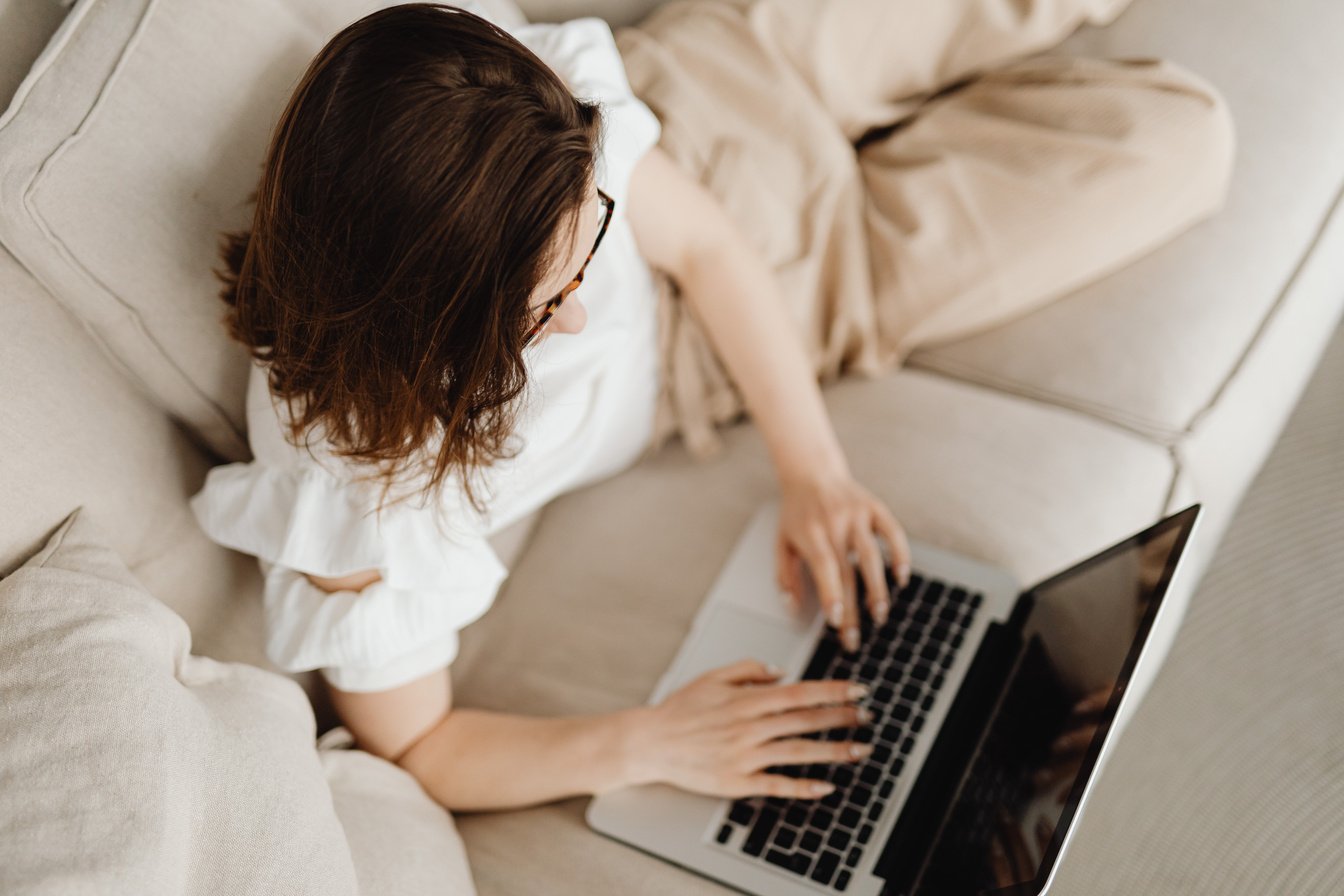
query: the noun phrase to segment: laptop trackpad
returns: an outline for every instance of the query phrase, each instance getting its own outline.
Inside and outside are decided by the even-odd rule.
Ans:
[[[707,671],[747,659],[753,659],[785,669],[784,680],[810,656],[820,618],[787,621],[773,615],[760,614],[722,603],[715,603],[707,608],[676,659],[660,683],[651,700],[655,702]]]

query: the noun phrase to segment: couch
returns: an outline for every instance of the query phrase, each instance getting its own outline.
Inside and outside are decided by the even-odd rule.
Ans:
[[[223,336],[211,274],[215,233],[243,225],[269,129],[305,63],[330,34],[377,4],[374,0],[300,0],[197,5],[182,0],[0,0],[0,197],[0,494],[0,698],[0,862],[0,889],[17,892],[449,892],[472,887],[460,867],[463,843],[480,893],[722,893],[722,888],[588,831],[581,798],[517,812],[449,817],[395,766],[351,748],[312,674],[286,677],[261,652],[260,576],[254,559],[212,545],[196,527],[186,503],[212,465],[248,457],[242,417],[246,355]],[[1226,95],[1239,131],[1236,170],[1225,210],[1127,268],[1023,317],[970,337],[923,348],[889,376],[828,384],[824,397],[858,478],[886,498],[912,537],[1003,566],[1028,585],[1197,500],[1206,512],[1155,658],[1175,638],[1184,606],[1344,311],[1344,84],[1337,55],[1344,10],[1335,0],[1136,1],[1115,23],[1074,33],[1060,53],[1170,57],[1208,78]],[[495,538],[511,574],[490,613],[465,631],[453,678],[460,704],[541,714],[602,712],[645,700],[737,536],[774,484],[760,434],[746,421],[727,430],[727,451],[699,464],[676,443],[620,475],[565,496]],[[487,1],[505,22],[603,15],[616,26],[638,20],[647,0]],[[256,838],[296,835],[304,847],[253,856]],[[154,855],[173,856],[178,876],[155,872]],[[1152,662],[1134,685],[1144,690],[1161,668]],[[184,762],[209,747],[210,762]]]

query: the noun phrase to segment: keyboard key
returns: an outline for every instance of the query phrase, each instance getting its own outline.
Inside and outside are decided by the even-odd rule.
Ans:
[[[899,704],[891,708],[891,716],[898,721],[905,721],[909,719],[911,715],[911,711],[909,706],[904,704]]]
[[[930,640],[945,644],[952,632],[951,626],[947,622],[941,621],[933,626],[929,636]]]
[[[743,846],[743,851],[753,856],[760,856],[779,818],[779,814],[775,809],[765,808],[761,812],[749,833]]]
[[[903,672],[913,658],[913,652],[905,645],[898,646],[893,654],[894,662]]]
[[[912,751],[915,741],[913,737],[908,737],[900,744],[900,753],[907,755]]]
[[[871,824],[863,824],[856,835],[856,839],[859,844],[866,844],[871,837],[874,831],[874,826]]]
[[[944,671],[948,670],[955,657],[955,653],[953,651],[949,651],[940,659],[939,664]]]
[[[837,788],[845,788],[853,781],[854,773],[851,767],[844,765],[837,765],[834,769],[831,774],[830,780],[837,785]]]
[[[873,791],[867,786],[861,784],[855,786],[849,793],[848,803],[860,808],[866,806],[873,795]]]
[[[970,604],[972,608],[978,608],[981,603],[983,595],[980,593],[974,593],[970,599]]]
[[[897,757],[894,761],[889,769],[889,774],[894,777],[900,774],[904,767],[905,763],[903,757]]]
[[[924,593],[925,596],[931,603],[937,601],[943,594],[945,590],[943,583],[936,581],[932,581]]]
[[[878,766],[870,764],[866,764],[862,769],[859,777],[861,782],[870,786],[878,786],[882,777],[882,773]]]
[[[951,646],[954,650],[960,648],[964,640],[963,634],[959,632],[952,636],[949,642]]]
[[[889,798],[894,788],[894,782],[889,778],[882,782],[879,791],[879,795],[884,799]]]
[[[817,808],[812,814],[810,826],[819,831],[823,831],[829,829],[832,825],[834,818],[833,813],[827,809],[823,808]]]
[[[871,761],[884,766],[891,756],[891,750],[888,746],[881,744],[876,744],[870,756]]]
[[[905,733],[904,729],[899,723],[893,722],[883,727],[880,736],[882,742],[892,744],[898,743],[901,738]]]
[[[913,684],[907,684],[902,688],[901,695],[904,700],[913,702],[918,699],[921,692],[920,688]]]
[[[862,855],[861,847],[855,846],[850,851],[845,860],[845,865],[852,868],[857,865],[860,860]]]
[[[879,705],[885,705],[893,701],[895,694],[891,687],[884,685],[880,685],[872,691],[872,701]]]
[[[728,841],[733,831],[733,827],[728,824],[723,824],[715,837],[718,843],[723,844]]]
[[[939,645],[932,643],[927,643],[919,650],[919,655],[925,660],[931,663],[937,659],[940,653]]]
[[[865,681],[872,681],[878,677],[880,670],[878,663],[872,660],[863,663],[859,671],[860,678]]]
[[[843,803],[845,796],[845,791],[837,787],[837,788],[817,801],[820,805],[829,809],[836,809]]]
[[[950,602],[955,603],[959,603],[965,600],[968,596],[968,592],[964,589],[960,587],[953,587],[949,593],[947,599]]]
[[[931,690],[937,691],[940,690],[945,681],[945,676],[941,672],[934,676],[930,683]]]
[[[926,623],[932,620],[933,614],[927,605],[922,604],[912,612],[912,619],[919,622]]]
[[[942,620],[950,622],[956,620],[961,616],[961,612],[960,608],[954,605],[945,605],[939,610],[938,617]]]
[[[802,833],[798,847],[799,851],[810,854],[815,854],[821,846],[822,842],[822,837],[816,830],[807,830]]]
[[[826,849],[819,858],[810,876],[812,880],[825,884],[829,884],[837,869],[840,862],[840,854]]]
[[[921,662],[915,664],[910,671],[910,676],[919,681],[927,681],[931,673],[931,667]]]
[[[837,891],[841,892],[845,891],[850,881],[850,872],[846,870],[842,870],[838,876],[837,876],[833,886]]]
[[[776,829],[774,840],[775,845],[781,849],[788,850],[792,848],[797,839],[797,831],[793,828],[785,826],[781,826]]]
[[[924,724],[925,716],[921,713],[914,718],[910,723],[910,727],[912,731],[917,733],[922,730]]]
[[[782,867],[790,871],[794,870],[793,856],[789,853],[774,849],[769,849],[765,855],[765,860],[780,867]]]
[[[851,835],[850,832],[842,828],[838,828],[832,831],[826,842],[829,848],[833,848],[842,852],[848,847]]]
[[[862,819],[862,815],[859,810],[848,806],[841,810],[839,818],[839,824],[852,830],[858,827]]]
[[[871,821],[876,822],[880,816],[885,804],[883,801],[879,800],[872,803],[869,807],[867,814],[867,818]]]
[[[738,801],[733,803],[729,813],[729,820],[738,825],[746,825],[751,822],[755,814],[755,807],[743,801]]]
[[[920,706],[924,712],[928,712],[933,707],[935,700],[934,694],[930,694],[921,701]]]

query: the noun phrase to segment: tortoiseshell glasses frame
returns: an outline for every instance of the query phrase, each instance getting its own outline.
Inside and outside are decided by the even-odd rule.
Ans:
[[[523,346],[527,345],[544,327],[569,294],[581,284],[586,269],[601,242],[613,215],[615,204],[615,200],[598,187],[597,192],[600,202],[604,205],[605,213],[593,246],[576,276],[561,291],[557,296],[547,302],[540,317],[524,339]]]

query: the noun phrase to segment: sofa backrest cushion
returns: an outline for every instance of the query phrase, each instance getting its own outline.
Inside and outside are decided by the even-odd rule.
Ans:
[[[252,218],[248,197],[256,186],[272,128],[312,55],[337,31],[373,9],[394,4],[381,0],[241,0],[220,4],[173,0],[80,0],[68,14],[21,85],[0,122],[0,241],[68,309],[79,318],[154,403],[187,425],[200,442],[224,460],[247,460],[243,405],[248,364],[245,349],[227,339],[220,321],[224,309],[213,274],[220,231],[245,228]],[[519,24],[523,17],[511,0],[483,0],[500,24]]]

